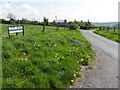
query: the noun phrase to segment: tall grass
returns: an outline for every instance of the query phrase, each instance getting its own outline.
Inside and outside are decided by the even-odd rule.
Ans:
[[[2,33],[4,37],[3,39],[2,37],[2,61],[3,67],[2,65],[3,71],[3,88],[65,88],[72,84],[76,78],[81,76],[81,74],[80,70],[82,65],[86,65],[90,63],[94,58],[95,55],[91,48],[91,44],[82,36],[79,30],[64,30],[64,28],[60,28],[60,30],[55,31],[56,27],[46,27],[46,28],[45,32],[41,32],[42,30],[42,26],[32,25],[26,25],[25,28],[25,36],[20,35],[18,36],[13,35],[10,39],[6,38],[7,36],[7,26],[10,26],[2,24]],[[72,44],[67,41],[67,40],[71,40],[69,39],[74,39],[80,41],[86,45],[86,47],[76,44]]]

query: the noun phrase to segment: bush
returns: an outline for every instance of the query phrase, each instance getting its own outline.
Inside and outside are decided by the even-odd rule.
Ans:
[[[70,24],[69,27],[70,30],[77,30],[78,29],[78,25],[76,24]]]

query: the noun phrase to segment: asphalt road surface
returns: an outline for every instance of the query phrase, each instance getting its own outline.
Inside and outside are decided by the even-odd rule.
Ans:
[[[105,38],[93,33],[92,31],[85,30],[81,30],[81,32],[88,41],[92,44],[94,49],[97,54],[96,63],[95,67],[91,70],[85,73],[85,76],[81,79],[76,80],[76,81],[73,86],[72,88],[118,88],[118,77],[119,79],[118,74],[118,43],[116,42]]]

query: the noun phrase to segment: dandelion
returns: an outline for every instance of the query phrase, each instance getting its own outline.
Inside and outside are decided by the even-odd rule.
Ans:
[[[87,55],[87,57],[91,57],[89,56]]]
[[[81,75],[80,71],[79,74],[80,75]]]
[[[64,57],[65,56],[61,57],[64,58]]]
[[[74,81],[75,80],[71,80],[72,84]]]
[[[74,74],[74,77],[76,77],[76,74]]]
[[[57,57],[56,55],[55,57]]]
[[[57,45],[58,44],[54,44],[55,48]]]
[[[38,49],[39,48],[35,48],[36,52]]]
[[[39,44],[38,47],[40,46]]]
[[[78,50],[78,48],[75,49]]]
[[[81,62],[85,60],[83,59],[80,60]]]
[[[26,54],[24,53],[23,53],[24,55]]]
[[[56,59],[61,59],[59,57]]]
[[[55,62],[58,62],[58,59],[54,59]]]
[[[24,60],[27,61],[27,58]]]
[[[24,60],[22,58],[19,60]]]

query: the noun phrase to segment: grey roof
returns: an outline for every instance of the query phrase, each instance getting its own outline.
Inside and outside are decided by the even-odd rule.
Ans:
[[[64,23],[66,21],[64,20],[55,20],[56,23],[61,22],[59,23]]]

